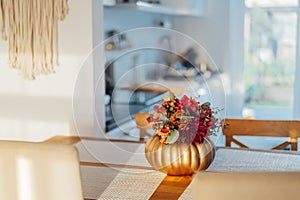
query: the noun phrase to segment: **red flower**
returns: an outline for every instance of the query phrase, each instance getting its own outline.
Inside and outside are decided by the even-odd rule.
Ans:
[[[176,98],[173,94],[171,98],[166,101],[162,101],[162,106],[155,105],[153,108],[153,112],[147,120],[147,121],[152,123],[152,126],[156,133],[160,138],[163,143],[166,143],[166,139],[173,131],[177,131],[179,134],[177,142],[184,142],[188,144],[195,142],[203,143],[203,138],[209,136],[214,129],[218,127],[217,120],[214,118],[213,113],[208,102],[201,104],[194,99],[195,98],[190,98],[185,95],[180,99]]]
[[[154,104],[153,109],[155,112],[159,111],[160,107],[159,105],[155,105]]]
[[[181,98],[181,102],[184,103],[186,103],[187,102],[189,98],[185,95]]]
[[[165,111],[166,109],[164,107],[160,107],[159,109],[159,113],[160,111],[161,113]]]
[[[211,109],[210,108],[206,108],[206,112],[207,114],[211,114]]]
[[[201,113],[200,116],[201,119],[203,119],[207,116],[203,113]]]
[[[170,130],[166,128],[162,128],[161,131],[163,133],[168,133],[169,131]]]
[[[148,123],[152,122],[152,117],[150,116],[148,117],[146,118],[148,119],[146,119]]]
[[[209,127],[213,125],[214,123],[210,121],[208,122],[207,123],[207,124]]]

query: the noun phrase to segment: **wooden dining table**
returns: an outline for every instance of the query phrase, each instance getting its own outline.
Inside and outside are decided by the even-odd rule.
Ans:
[[[78,149],[79,154],[83,193],[85,200],[106,199],[192,199],[192,176],[168,176],[153,169],[147,161],[144,154],[145,143],[139,141],[111,140],[100,138],[76,137],[57,136],[44,141],[44,143],[53,143],[73,145]],[[237,149],[233,148],[217,147],[216,156],[213,162],[206,171],[224,172],[283,171],[300,171],[300,153],[295,151],[276,151],[245,149]]]
[[[124,86],[119,89],[132,91],[139,92],[157,93],[162,93],[171,92],[175,94],[183,94],[185,92],[183,88],[173,88],[164,87],[160,85],[154,84],[148,84],[144,85],[140,84],[132,84],[130,85]]]

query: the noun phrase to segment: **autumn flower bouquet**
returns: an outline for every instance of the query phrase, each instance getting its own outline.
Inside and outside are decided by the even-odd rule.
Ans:
[[[204,138],[217,133],[220,126],[220,120],[216,116],[220,109],[211,109],[211,104],[208,102],[202,104],[196,100],[196,98],[189,97],[185,95],[180,99],[173,94],[168,97],[164,97],[162,101],[161,106],[156,104],[153,108],[153,111],[148,118],[148,122],[152,124],[152,127],[156,133],[156,135],[160,137],[160,142],[164,144],[172,144],[178,142],[189,144],[195,142],[202,143]]]

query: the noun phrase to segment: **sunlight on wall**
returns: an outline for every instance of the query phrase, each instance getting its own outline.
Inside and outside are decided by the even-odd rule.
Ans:
[[[15,140],[39,140],[58,135],[72,135],[76,134],[73,118],[72,102],[74,87],[81,65],[92,49],[92,42],[93,38],[92,27],[92,1],[73,0],[69,2],[70,9],[69,13],[64,21],[59,23],[59,61],[60,66],[55,68],[56,74],[38,76],[36,80],[32,81],[25,80],[20,76],[16,70],[10,68],[7,64],[7,58],[8,47],[5,42],[0,42],[0,135],[0,139]],[[86,128],[93,131],[93,113],[88,113]],[[92,81],[82,85],[83,88],[93,87]],[[84,102],[90,108],[93,102]],[[91,81],[93,76],[89,74]]]

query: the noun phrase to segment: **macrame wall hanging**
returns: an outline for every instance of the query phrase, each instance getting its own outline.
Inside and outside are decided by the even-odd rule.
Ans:
[[[8,62],[10,66],[19,70],[25,79],[35,79],[36,75],[54,73],[54,67],[58,65],[58,20],[63,20],[68,12],[68,0],[0,0],[0,38],[3,40],[8,40],[9,45]]]

